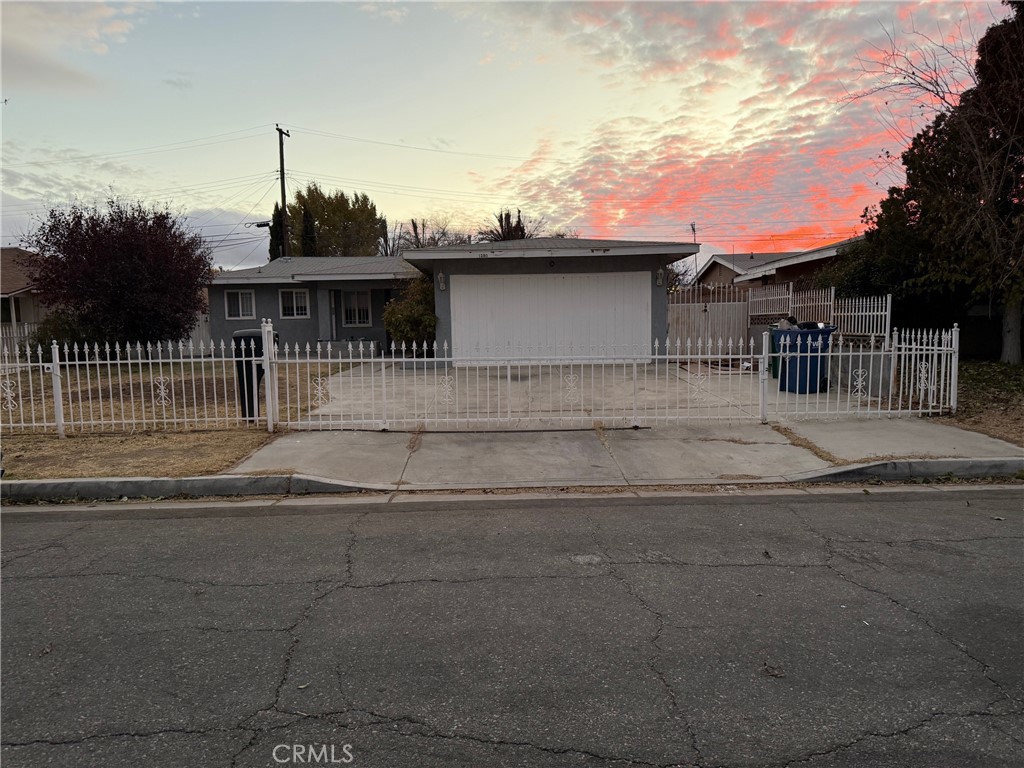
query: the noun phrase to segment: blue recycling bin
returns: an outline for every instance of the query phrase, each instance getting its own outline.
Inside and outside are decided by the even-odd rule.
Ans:
[[[815,325],[813,328],[779,329],[772,329],[772,339],[780,354],[779,377],[779,391],[784,391],[801,394],[811,394],[828,390],[828,355],[831,335],[836,330],[836,326],[805,323],[801,326]]]

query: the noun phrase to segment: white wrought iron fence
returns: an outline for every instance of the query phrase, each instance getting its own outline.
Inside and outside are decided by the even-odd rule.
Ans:
[[[812,418],[851,415],[879,416],[934,415],[955,411],[957,406],[957,369],[959,353],[959,329],[955,325],[952,330],[914,330],[894,331],[888,340],[873,336],[867,340],[834,335],[830,338],[814,331],[778,332],[777,351],[771,354],[768,368],[773,382],[764,393],[767,418]]]
[[[245,395],[245,383],[253,381],[263,360],[253,340],[230,345],[213,343],[202,349],[191,343],[56,345],[50,347],[17,345],[0,347],[0,413],[3,431],[107,432],[158,429],[176,430],[224,428],[256,423],[257,404]]]
[[[5,431],[103,432],[151,429],[181,430],[257,426],[273,431],[278,424],[295,429],[487,429],[641,427],[697,420],[756,420],[933,414],[956,411],[959,330],[894,332],[886,345],[880,337],[855,339],[811,331],[782,332],[775,352],[769,352],[768,332],[760,340],[680,339],[653,342],[651,349],[587,347],[554,354],[552,348],[511,346],[503,356],[454,356],[446,343],[394,345],[384,351],[372,344],[272,345],[273,329],[267,321],[258,340],[198,349],[186,344],[66,347],[4,348],[0,354],[0,430]]]

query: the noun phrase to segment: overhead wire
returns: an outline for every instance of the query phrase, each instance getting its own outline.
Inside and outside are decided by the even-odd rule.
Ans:
[[[395,142],[390,142],[329,132],[290,124],[282,124],[291,129],[312,135],[337,139],[352,142],[384,146],[409,150],[461,156],[477,158],[522,161],[530,160],[529,156],[519,156],[502,154],[471,152],[413,145]]]
[[[176,151],[257,138],[261,134],[256,134],[228,139],[219,137],[260,130],[268,126],[264,125],[185,141],[173,142],[138,149],[107,153],[97,153],[68,158],[40,161],[27,161],[19,163],[6,163],[6,167],[10,168],[32,166],[42,166],[82,162],[101,159],[119,159],[128,157]]]

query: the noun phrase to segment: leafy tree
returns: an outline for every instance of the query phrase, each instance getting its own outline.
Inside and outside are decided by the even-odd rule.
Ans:
[[[378,255],[381,226],[387,227],[385,219],[379,215],[372,200],[365,193],[354,193],[350,196],[341,191],[325,192],[316,181],[309,183],[305,189],[296,193],[295,202],[287,204],[289,242],[291,255],[309,256],[309,246],[314,246],[314,253],[323,256],[358,257]],[[275,238],[275,222],[280,222],[280,212],[275,205],[276,212],[271,227],[271,261],[279,255],[278,242]],[[280,238],[280,226],[277,224],[276,237]]]
[[[396,343],[423,343],[433,339],[436,331],[437,318],[434,312],[434,299],[433,280],[425,275],[407,282],[399,297],[388,302],[383,312],[383,318],[386,330]]]
[[[304,257],[314,257],[319,255],[318,248],[318,235],[313,216],[308,206],[302,206],[302,213],[301,254]]]
[[[283,256],[283,238],[281,209],[279,204],[275,203],[269,229],[270,240],[269,246],[270,262],[282,256]]]
[[[941,57],[925,55],[926,46],[893,47],[880,61],[876,74],[885,79],[871,92],[892,91],[899,99],[916,99],[917,106],[935,108],[935,116],[912,140],[900,158],[906,174],[906,183],[889,189],[888,197],[866,215],[869,226],[860,261],[861,278],[879,279],[887,273],[902,280],[896,284],[911,290],[961,291],[1003,309],[1002,362],[1021,363],[1022,296],[1024,292],[1024,55],[1024,2],[1010,2],[1011,16],[991,26],[978,43],[976,62],[971,67],[963,44],[924,39]],[[969,85],[961,89],[948,73],[959,71],[971,74]]]
[[[510,208],[501,210],[495,214],[495,223],[481,229],[477,233],[480,240],[484,242],[495,242],[534,238],[539,236],[545,225],[545,219],[533,221],[528,220],[524,221],[521,214],[521,210],[517,210],[517,215],[515,221],[512,220]]]
[[[211,282],[212,254],[198,233],[190,232],[179,218],[166,209],[150,208],[141,203],[110,199],[104,210],[76,203],[65,209],[51,209],[22,243],[32,252],[21,263],[40,293],[42,301],[59,315],[62,323],[89,333],[95,341],[145,342],[186,338],[196,323],[198,314],[207,310],[203,288]]]

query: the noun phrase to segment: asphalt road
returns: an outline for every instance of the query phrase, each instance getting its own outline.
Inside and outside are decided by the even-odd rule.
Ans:
[[[40,518],[34,511],[6,515],[3,522],[2,643],[3,766],[158,767],[341,765],[388,767],[601,766],[623,765],[989,768],[1024,764],[1022,493],[964,488],[901,493],[631,500],[531,501],[160,510],[126,514],[112,507]]]

